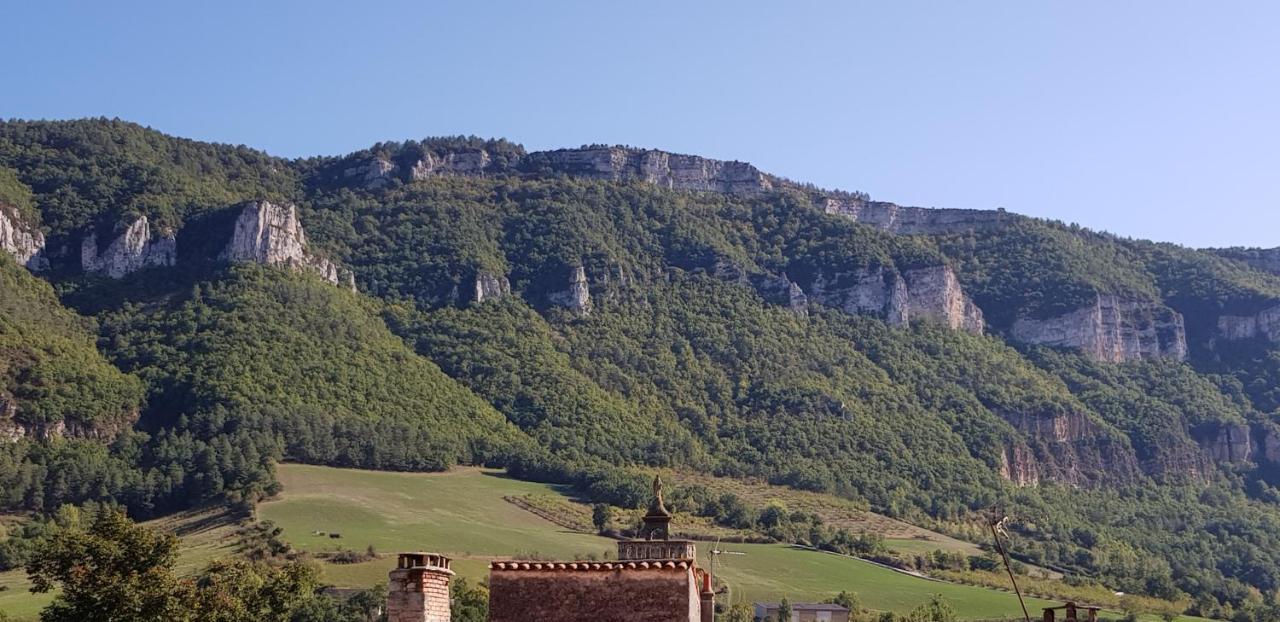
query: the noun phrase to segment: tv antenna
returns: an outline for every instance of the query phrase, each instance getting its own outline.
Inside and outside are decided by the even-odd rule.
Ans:
[[[709,580],[711,584],[711,589],[715,591],[714,582],[715,570],[718,557],[722,555],[747,555],[743,552],[724,550],[720,547],[720,538],[717,538],[715,545],[708,553],[710,560],[710,565]],[[720,592],[728,592],[727,585]],[[714,609],[711,618],[714,622]]]
[[[1023,612],[1025,622],[1031,622],[1023,597],[1017,584],[1008,553],[999,536],[1010,537],[1006,528],[1009,518],[999,506],[993,506],[987,510],[987,522],[993,537],[994,546],[1001,556],[1006,570],[1016,594]]]

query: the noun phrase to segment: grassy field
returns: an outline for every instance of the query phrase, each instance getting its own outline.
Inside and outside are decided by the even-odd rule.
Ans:
[[[863,531],[883,535],[890,547],[906,552],[926,552],[936,550],[958,551],[970,555],[977,555],[982,553],[976,545],[869,511],[852,501],[833,496],[772,485],[762,481],[751,481],[668,470],[662,470],[663,479],[681,486],[699,485],[719,494],[732,493],[750,506],[761,507],[776,503],[791,511],[801,511],[817,514],[827,524],[856,534]]]
[[[285,490],[280,499],[261,504],[258,517],[284,527],[284,537],[297,548],[313,552],[333,551],[339,548],[362,550],[371,545],[385,555],[402,550],[430,550],[452,555],[459,575],[478,579],[485,576],[488,559],[527,557],[575,559],[593,555],[603,557],[616,547],[612,540],[571,531],[504,501],[505,496],[556,494],[560,492],[549,486],[510,479],[490,471],[464,468],[443,474],[387,473],[282,464],[278,471]],[[787,597],[793,601],[822,600],[844,589],[858,594],[865,607],[880,610],[906,611],[939,593],[966,619],[1021,615],[1015,596],[1005,592],[933,581],[896,572],[860,560],[777,545],[737,544],[724,547],[746,554],[721,557],[719,575],[731,585],[734,603]],[[326,579],[338,585],[360,587],[383,581],[394,562],[389,557],[352,565],[324,564]],[[1034,600],[1029,604],[1037,609],[1048,602]]]
[[[146,523],[150,526],[177,534],[181,541],[178,569],[182,574],[194,574],[214,559],[234,556],[236,552],[236,532],[238,527],[233,519],[219,509],[186,512]],[[39,611],[53,599],[53,594],[33,594],[29,592],[30,584],[23,570],[0,573],[0,610],[16,621],[35,620]]]

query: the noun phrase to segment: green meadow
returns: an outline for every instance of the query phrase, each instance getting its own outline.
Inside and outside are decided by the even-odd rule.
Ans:
[[[614,540],[572,532],[508,503],[503,497],[535,493],[562,492],[551,486],[510,479],[493,470],[461,469],[442,474],[388,473],[287,464],[278,468],[284,491],[280,498],[260,505],[258,517],[284,527],[284,537],[298,549],[316,552],[373,547],[382,555],[407,550],[429,550],[452,555],[459,575],[477,579],[485,576],[489,559],[524,557],[572,559],[606,555],[615,549]],[[1010,593],[934,581],[900,573],[861,560],[780,545],[737,544],[724,547],[745,554],[721,556],[717,574],[730,585],[732,602],[774,600],[785,596],[794,602],[826,599],[843,590],[857,593],[865,607],[878,610],[906,611],[938,594],[946,599],[963,619],[1021,616],[1016,598]],[[325,577],[336,585],[359,587],[383,581],[394,562],[387,556],[374,561],[351,565],[324,564]],[[1035,613],[1049,602],[1033,599],[1029,603]],[[700,556],[710,547],[699,545]]]

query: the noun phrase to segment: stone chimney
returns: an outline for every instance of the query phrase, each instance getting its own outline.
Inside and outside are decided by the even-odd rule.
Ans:
[[[450,568],[451,559],[436,553],[411,552],[399,554],[397,566],[389,574],[387,605],[387,622],[449,622],[451,618],[450,597],[450,581],[454,573]]]

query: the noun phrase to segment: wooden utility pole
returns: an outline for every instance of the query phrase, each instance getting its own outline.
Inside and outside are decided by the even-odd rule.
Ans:
[[[993,507],[988,518],[988,525],[992,533],[994,545],[1001,555],[1006,570],[1016,594],[1023,612],[1025,622],[1031,622],[1028,611],[1012,570],[1009,556],[1000,539],[1000,532],[1004,531],[1004,524],[1007,520],[1006,516]]]

